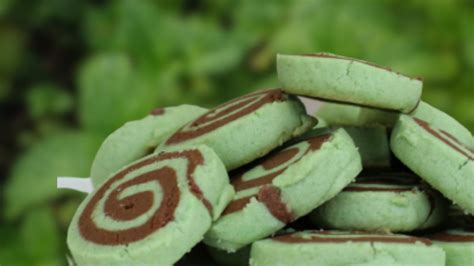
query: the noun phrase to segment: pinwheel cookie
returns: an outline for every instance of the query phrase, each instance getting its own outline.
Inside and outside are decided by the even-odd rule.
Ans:
[[[261,91],[246,95],[221,105],[198,118],[180,129],[163,142],[158,148],[159,151],[174,147],[181,147],[198,144],[205,144],[212,148],[223,161],[228,170],[234,169],[266,154],[290,138],[299,135],[312,128],[315,123],[315,119],[307,115],[304,106],[296,97],[288,95],[278,89]]]
[[[78,209],[69,228],[67,242],[73,256],[78,265],[172,265],[201,240],[205,232],[210,228],[212,220],[218,217],[233,195],[233,190],[229,183],[225,167],[212,150],[204,146],[199,146],[186,149],[153,154],[135,162],[115,173],[94,192],[88,196]]]
[[[190,121],[207,112],[207,109],[190,105],[183,105],[174,107],[160,108],[151,111],[149,115],[142,119],[128,122],[108,136],[99,149],[93,162],[91,169],[91,176],[93,183],[96,188],[110,176],[111,174],[130,163],[150,153],[169,135]]]
[[[434,234],[426,237],[432,240],[434,245],[442,248],[446,253],[446,266],[452,266],[473,265],[474,261],[474,231],[469,231],[457,229],[453,229]]]
[[[378,66],[371,63],[351,58],[325,53],[304,55],[277,55],[277,64],[278,78],[285,91],[294,94],[326,100],[399,111],[406,113],[413,111],[420,100],[422,89],[422,84],[420,80],[404,76],[389,69]]]
[[[252,164],[239,169],[231,174],[232,184],[236,192],[235,198],[226,208],[220,219],[215,222],[205,237],[204,242],[211,246],[233,252],[244,246],[274,233],[296,219],[307,214],[316,207],[333,197],[355,178],[361,170],[361,162],[357,149],[348,134],[342,128],[330,133],[308,137],[303,140],[282,150],[274,152]]]
[[[443,129],[439,129],[418,118],[413,118],[405,115],[401,115],[391,135],[391,148],[395,155],[409,168],[433,187],[439,191],[446,197],[470,214],[474,214],[474,193],[472,193],[474,186],[474,154],[473,150],[462,143],[449,133]]]
[[[322,231],[302,231],[278,236],[256,242],[252,245],[251,254],[251,265],[256,266],[318,265],[423,265],[444,266],[445,255],[442,249],[432,245],[429,239],[400,235],[354,232]]]
[[[436,226],[441,224],[446,213],[447,205],[442,196],[420,183],[420,179],[410,174],[404,173],[366,173],[356,177],[356,182],[351,184],[335,197],[311,213],[311,218],[316,224],[324,228],[344,230],[384,231],[399,232],[406,232]]]

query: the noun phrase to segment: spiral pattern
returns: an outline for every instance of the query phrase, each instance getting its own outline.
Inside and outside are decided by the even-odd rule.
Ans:
[[[193,175],[197,166],[204,163],[204,158],[199,150],[187,150],[179,152],[171,152],[150,156],[133,164],[122,170],[106,181],[93,195],[83,210],[78,221],[79,232],[84,239],[102,245],[122,245],[138,241],[158,231],[172,221],[181,196],[181,192],[178,185],[178,172],[175,168],[173,160],[180,160],[185,159],[187,163],[186,178],[190,192],[203,202],[210,212],[213,208],[196,183]],[[118,225],[122,224],[123,228],[104,228],[105,226],[97,222],[96,213]],[[150,187],[150,185],[158,186],[159,188]],[[161,202],[158,196],[161,195]]]
[[[469,160],[474,161],[474,154],[473,156],[474,151],[473,150],[462,143],[453,136],[447,132],[441,129],[437,129],[433,128],[426,122],[422,120],[417,118],[413,118],[416,123],[426,131],[432,135],[437,138],[457,152],[469,159]]]
[[[179,143],[196,138],[221,127],[260,108],[266,104],[277,101],[285,101],[285,94],[279,89],[274,89],[250,94],[240,97],[219,106],[203,115],[191,123],[183,127],[170,137],[164,144],[169,145]]]
[[[232,176],[233,180],[232,184],[237,194],[234,200],[228,205],[223,214],[226,215],[242,210],[250,201],[254,197],[259,201],[263,203],[274,217],[285,223],[291,222],[295,217],[281,199],[279,189],[272,185],[272,181],[278,176],[282,174],[288,167],[297,162],[305,155],[320,148],[322,144],[329,140],[332,135],[326,134],[308,139],[268,156],[247,167],[237,170]]]

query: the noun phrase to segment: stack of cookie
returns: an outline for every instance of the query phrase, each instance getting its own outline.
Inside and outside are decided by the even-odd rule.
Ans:
[[[77,265],[346,265],[471,265],[474,261],[474,235],[473,226],[474,202],[474,145],[471,133],[448,115],[421,101],[422,82],[367,62],[329,54],[322,53],[301,56],[279,55],[277,59],[278,75],[283,89],[262,90],[230,101],[210,110],[188,105],[156,109],[142,120],[129,122],[110,135],[99,149],[91,171],[95,189],[82,203],[72,221],[68,234],[68,244]],[[328,102],[313,116],[308,115],[298,96],[305,96]]]

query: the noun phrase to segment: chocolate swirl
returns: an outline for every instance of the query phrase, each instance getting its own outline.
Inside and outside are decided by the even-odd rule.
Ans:
[[[249,114],[269,103],[286,100],[286,95],[279,89],[273,89],[275,90],[270,90],[258,92],[243,96],[223,104],[208,112],[182,128],[172,135],[165,143],[166,145],[170,145],[183,142],[192,139],[196,138],[222,127],[239,118]]]
[[[436,241],[445,242],[467,242],[474,243],[474,232],[465,231],[459,230],[448,230],[448,231],[437,233],[428,237],[432,240]]]
[[[409,236],[402,235],[380,234],[365,232],[351,232],[345,233],[341,232],[321,231],[307,231],[303,232],[300,232],[282,235],[272,238],[272,240],[285,243],[292,244],[317,243],[336,243],[359,242],[377,242],[392,243],[409,244],[422,243],[426,245],[431,245],[432,243],[429,239]]]
[[[432,127],[426,122],[422,120],[417,118],[413,118],[416,123],[426,131],[438,139],[457,152],[472,161],[474,161],[473,150],[462,143],[453,136],[447,132],[441,129],[436,129]]]
[[[258,190],[254,194],[236,199],[230,203],[224,211],[222,215],[227,215],[241,210],[254,198],[265,205],[269,212],[276,218],[284,223],[288,223],[296,219],[285,203],[281,200],[279,188],[272,185],[272,181],[278,176],[282,174],[289,167],[300,160],[303,156],[311,152],[319,149],[332,135],[327,134],[308,139],[278,152],[273,153],[251,165],[240,169],[230,175],[234,178],[232,183],[238,197],[239,193],[245,193],[245,191],[257,188]]]
[[[189,190],[211,211],[212,207],[196,183],[193,175],[197,166],[203,164],[204,158],[198,150],[188,150],[180,152],[171,152],[150,156],[133,164],[119,172],[110,178],[96,191],[87,204],[81,214],[78,223],[79,232],[83,238],[94,243],[104,245],[123,245],[138,241],[158,231],[174,219],[174,214],[180,201],[181,193],[178,184],[177,172],[172,165],[172,160],[178,159],[187,161],[187,169],[186,174]],[[140,217],[145,213],[152,212],[148,219],[139,225],[117,230],[103,228],[94,221],[94,212],[103,211],[103,216],[118,222],[132,221]],[[153,210],[156,191],[140,191],[128,196],[121,195],[130,188],[155,181],[161,188],[162,195],[160,205]],[[134,177],[134,173],[145,167],[150,170]],[[165,161],[171,162],[166,164],[158,164]]]

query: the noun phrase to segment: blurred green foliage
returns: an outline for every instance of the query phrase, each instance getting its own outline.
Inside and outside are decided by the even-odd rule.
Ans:
[[[87,176],[96,150],[102,139],[125,121],[142,117],[153,107],[188,103],[209,106],[258,88],[276,85],[275,53],[302,53],[326,51],[369,60],[409,75],[424,77],[424,99],[458,119],[472,131],[474,127],[474,33],[474,2],[470,0],[396,1],[365,0],[351,1],[336,0],[258,1],[249,0],[235,1],[186,0],[174,1],[144,0],[89,0],[85,1],[63,0],[40,0],[22,1],[0,0],[0,95],[2,131],[0,157],[1,184],[0,217],[0,265],[66,265],[65,235],[68,224],[83,195],[57,190],[54,182],[57,175]]]

